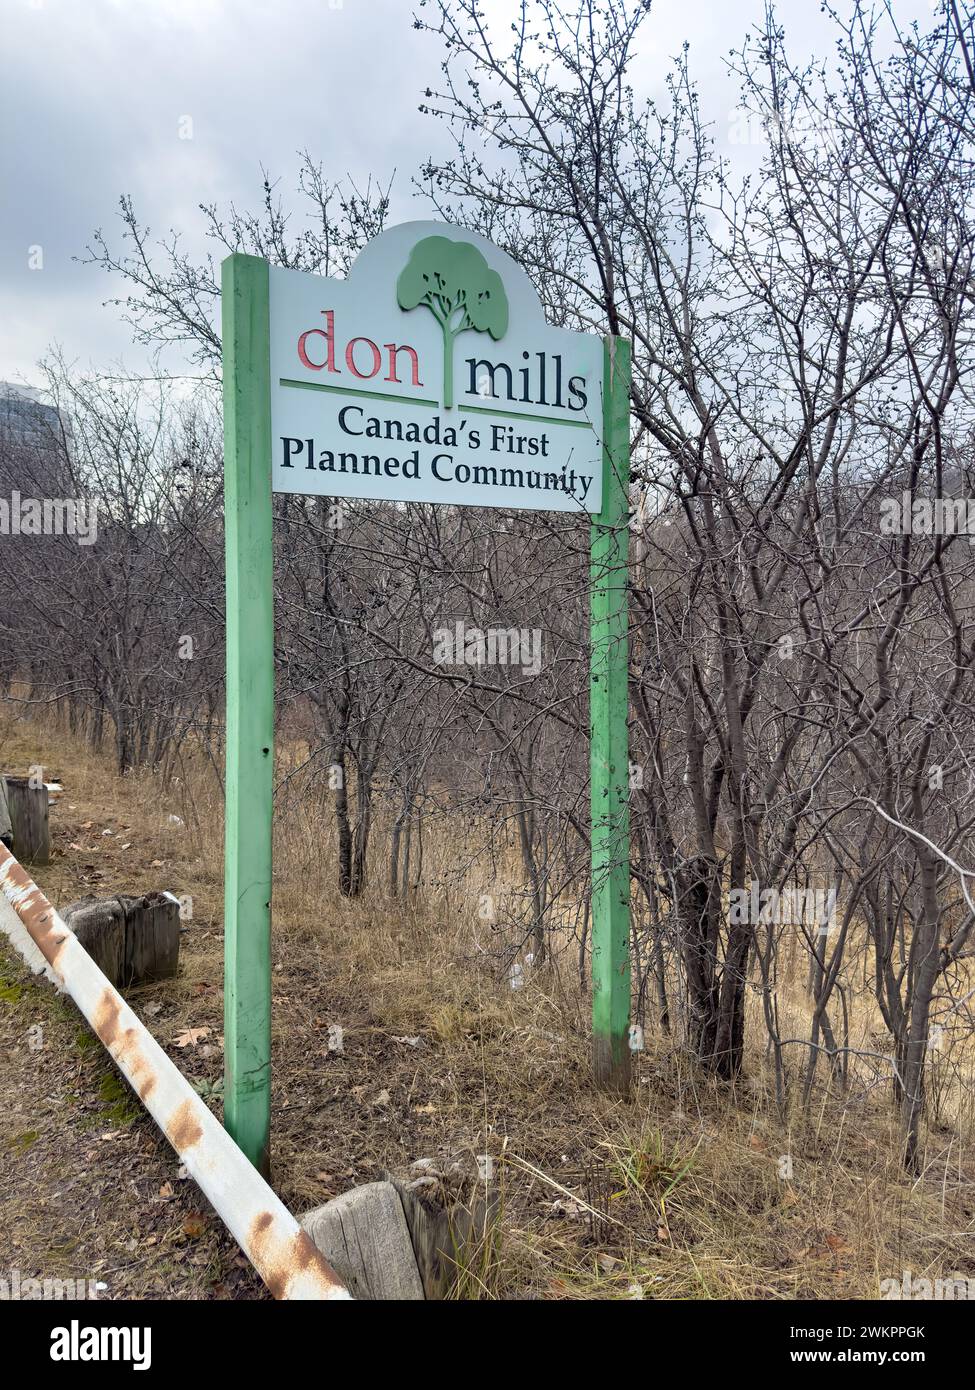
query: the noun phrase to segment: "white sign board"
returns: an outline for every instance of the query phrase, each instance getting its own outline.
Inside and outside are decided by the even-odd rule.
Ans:
[[[272,465],[273,491],[479,506],[599,513],[602,503],[602,341],[597,335],[572,332],[549,326],[529,278],[517,264],[479,234],[437,223],[415,222],[391,228],[365,247],[344,281],[272,267],[269,271]]]

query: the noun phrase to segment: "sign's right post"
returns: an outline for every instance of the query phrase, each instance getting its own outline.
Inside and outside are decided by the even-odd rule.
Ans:
[[[629,426],[631,346],[624,338],[604,337],[602,511],[593,518],[591,529],[590,732],[592,919],[593,1059],[595,1081],[600,1088],[625,1096],[630,1088],[629,1016],[630,1012],[630,912],[628,701],[628,648]]]

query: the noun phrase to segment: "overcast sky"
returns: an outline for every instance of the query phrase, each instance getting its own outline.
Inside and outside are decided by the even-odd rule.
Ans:
[[[441,53],[435,39],[412,27],[417,0],[0,0],[0,101],[3,117],[2,167],[3,213],[0,229],[0,379],[37,382],[36,361],[55,340],[80,367],[104,368],[121,359],[138,371],[146,362],[114,308],[101,306],[114,287],[102,271],[77,263],[97,226],[117,245],[116,220],[119,194],[132,194],[139,217],[158,235],[175,228],[193,252],[202,246],[199,202],[257,204],[262,164],[279,176],[286,199],[294,185],[298,150],[308,148],[330,177],[397,174],[394,222],[428,214],[409,184],[424,156],[444,147],[442,128],[416,110],[426,85],[436,86]],[[659,90],[669,57],[687,40],[706,118],[714,121],[718,145],[725,146],[737,93],[722,58],[762,16],[763,0],[658,0],[643,33],[633,81],[645,91]],[[781,6],[793,52],[801,58],[824,52],[829,31],[817,0],[786,0]],[[898,19],[929,21],[933,0],[893,0]],[[500,30],[512,0],[482,0]],[[179,371],[180,359],[170,354],[168,368]]]

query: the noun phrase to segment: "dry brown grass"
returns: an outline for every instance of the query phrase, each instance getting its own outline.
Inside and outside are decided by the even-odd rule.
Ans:
[[[466,1270],[458,1291],[465,1297],[869,1298],[905,1268],[920,1276],[975,1275],[972,1177],[963,1150],[971,1114],[953,1106],[965,1128],[930,1132],[924,1177],[912,1182],[901,1171],[887,1087],[858,1074],[847,1095],[820,1082],[809,1113],[776,1111],[759,1017],[745,1075],[734,1088],[709,1080],[668,1040],[648,1033],[632,1104],[617,1105],[595,1092],[589,1081],[586,1011],[569,946],[516,993],[507,985],[504,948],[515,949],[517,938],[485,930],[476,905],[493,880],[469,861],[469,845],[447,821],[425,843],[425,890],[404,903],[376,886],[360,901],[343,900],[335,890],[333,830],[323,798],[299,773],[289,784],[276,832],[273,958],[274,1020],[273,1181],[284,1199],[298,1212],[386,1171],[404,1176],[417,1158],[493,1155],[502,1199],[500,1230]],[[79,740],[8,709],[0,718],[0,766],[12,771],[39,762],[66,787],[52,814],[55,861],[37,877],[54,901],[163,887],[193,897],[179,980],[139,994],[144,1019],[219,1113],[222,1063],[221,807],[213,772],[187,759],[179,784],[164,792],[152,776],[115,777],[108,758],[92,757]],[[193,1283],[191,1294],[228,1289],[227,1252],[219,1249],[209,1284]],[[809,1014],[799,979],[782,992],[798,1032]],[[45,1243],[45,1221],[21,1202],[24,1240]],[[212,1030],[205,1044],[174,1051],[173,1038],[190,1025]],[[344,1029],[344,1051],[329,1051],[328,1028]],[[65,1110],[45,1123],[60,1123],[69,1144],[72,1116]],[[236,1285],[227,1296],[253,1296],[253,1285]],[[183,817],[185,830],[167,826],[170,813]],[[857,1025],[866,1035],[873,1024],[866,1013]]]

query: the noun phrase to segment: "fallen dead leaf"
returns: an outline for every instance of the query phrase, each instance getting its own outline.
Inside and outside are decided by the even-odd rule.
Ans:
[[[191,1027],[178,1034],[173,1040],[173,1045],[180,1048],[191,1046],[196,1047],[200,1040],[209,1036],[211,1029],[207,1027],[195,1028]]]

